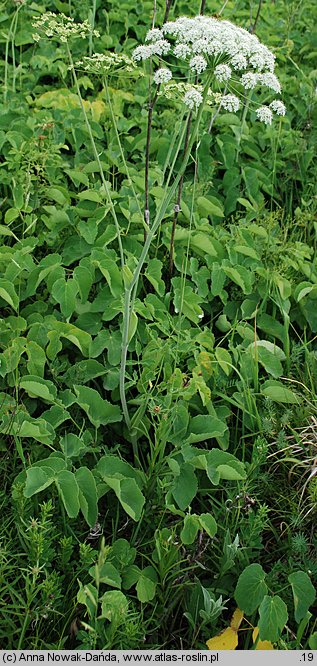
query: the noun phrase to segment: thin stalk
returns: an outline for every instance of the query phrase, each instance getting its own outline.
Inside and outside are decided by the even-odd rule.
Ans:
[[[181,200],[184,178],[184,173],[180,180],[178,188],[177,200],[174,209],[174,214],[172,226],[170,243],[169,264],[169,279],[170,281],[173,273],[174,247],[175,236],[176,226],[180,209]],[[190,112],[187,123],[185,139],[184,152],[184,156],[188,146],[189,139],[192,120],[192,112]]]
[[[163,178],[165,178],[165,174],[168,167],[171,156],[173,151],[177,136],[179,135],[179,130],[183,122],[183,114],[180,119],[180,123],[176,125],[175,130],[173,134],[172,140],[170,142],[167,154],[165,160],[163,168]]]
[[[149,227],[150,220],[149,201],[149,163],[150,149],[151,135],[153,116],[153,111],[158,95],[159,87],[158,85],[153,98],[151,96],[151,91],[149,90],[148,118],[147,125],[147,136],[146,140],[145,161],[145,190],[144,213],[144,220],[145,224],[144,235],[144,242],[146,239],[146,234]]]
[[[93,51],[93,33],[95,25],[96,9],[96,4],[97,0],[92,0],[93,5],[92,10],[93,11],[89,12],[90,16],[90,23],[89,44],[89,55],[91,58]]]
[[[125,294],[123,318],[122,349],[120,371],[120,397],[125,421],[128,428],[131,429],[131,422],[127,405],[125,386],[125,381],[127,354],[129,341],[129,327],[132,313],[131,304],[131,296],[135,287],[137,286],[141,271],[149,251],[150,246],[163,218],[177,191],[181,179],[184,173],[196,138],[209,88],[211,77],[209,77],[205,86],[203,96],[203,100],[198,110],[196,118],[183,160],[178,173],[173,183],[170,188],[166,193],[157,212],[152,226],[147,236],[138,262],[129,285],[126,289]]]
[[[203,15],[205,10],[206,2],[206,0],[201,0],[200,13],[199,11],[200,15]]]
[[[14,40],[17,25],[18,15],[22,5],[17,7],[17,8],[14,14],[9,28],[8,35],[6,40],[5,51],[4,84],[4,103],[6,104],[7,100],[8,86],[8,74],[9,66],[8,62],[9,52],[9,45],[11,39],[12,58],[13,62],[13,66],[15,66]]]
[[[140,215],[142,218],[142,212],[137,195],[134,188],[132,180],[129,174],[129,169],[127,164],[119,135],[111,101],[109,93],[108,84],[106,79],[104,79],[104,86],[106,93],[106,97],[110,112],[112,123],[115,133],[121,157],[125,170],[129,185],[131,187],[138,209]]]
[[[237,147],[237,151],[236,160],[237,162],[239,157],[241,146],[241,141],[244,128],[247,114],[249,109],[250,104],[252,95],[252,91],[251,91],[246,101],[245,102],[242,116],[241,125],[241,130],[237,139],[238,146]]]
[[[172,0],[166,0],[166,5],[165,12],[163,20],[163,24],[164,23],[167,21],[171,7],[172,3]]]
[[[144,184],[145,188],[144,211],[144,243],[145,241],[150,222],[149,199],[149,156],[152,126],[153,114],[153,110],[157,97],[160,85],[158,86],[153,98],[151,94],[152,65],[152,59],[150,59],[150,66],[149,91],[148,116],[147,123],[147,132],[145,156],[145,171]],[[154,0],[152,24],[152,30],[155,26],[157,7],[156,0]]]
[[[258,21],[260,16],[262,5],[262,0],[259,0],[259,2],[256,16],[253,25],[251,22],[250,29],[250,33],[255,34],[257,26]]]
[[[121,263],[121,267],[124,268],[124,256],[121,236],[121,232],[111,195],[108,184],[105,177],[103,169],[92,132],[88,117],[84,106],[72,58],[68,43],[67,44],[67,51],[78,97],[90,139],[95,159],[98,165],[102,182],[108,201],[116,230],[119,249]]]
[[[208,129],[208,133],[211,133],[214,123],[220,112],[221,108],[221,103],[220,103],[216,111],[213,115],[210,121],[210,123]],[[225,95],[227,91],[227,86],[225,86],[223,93]]]
[[[152,30],[155,26],[157,10],[157,4],[156,0],[153,0],[153,11],[152,26]]]
[[[218,14],[218,16],[222,16],[221,15],[226,7],[226,4],[227,6],[229,0],[225,0],[224,4],[223,5],[219,11]]]

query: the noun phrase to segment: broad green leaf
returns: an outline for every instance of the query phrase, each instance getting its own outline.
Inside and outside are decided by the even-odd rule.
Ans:
[[[27,364],[27,368],[29,375],[34,375],[38,377],[43,378],[45,365],[47,361],[46,355],[44,349],[36,342],[32,340],[27,340],[26,351],[28,359]]]
[[[256,260],[260,259],[258,254],[253,247],[251,247],[247,245],[235,245],[234,248],[235,252],[237,252],[245,256],[251,257],[252,258]]]
[[[314,603],[316,596],[316,592],[308,575],[303,571],[298,571],[288,575],[288,580],[292,587],[294,601],[295,621],[298,623],[304,618],[310,606]]]
[[[28,498],[40,492],[49,486],[53,483],[55,474],[53,469],[36,467],[32,467],[26,471],[26,482],[24,492],[24,496]]]
[[[77,594],[77,599],[78,603],[86,607],[90,619],[94,618],[95,614],[98,604],[98,592],[95,586],[90,583],[84,586],[80,581],[78,581],[79,585],[79,590]]]
[[[73,276],[77,283],[82,304],[87,301],[89,293],[93,283],[93,268],[91,271],[86,265],[79,265],[74,269]]]
[[[157,581],[157,575],[155,570],[152,566],[148,566],[142,570],[139,578],[136,585],[136,589],[138,600],[143,603],[149,602],[154,599],[156,591]]]
[[[174,482],[172,489],[172,494],[177,504],[181,510],[185,510],[190,504],[196,495],[198,487],[197,479],[192,465],[185,463],[180,466],[180,471],[179,476],[177,476]]]
[[[57,390],[55,386],[52,381],[41,379],[43,378],[31,375],[26,375],[20,379],[20,387],[26,391],[31,397],[38,397],[49,402],[56,403]]]
[[[110,423],[118,422],[122,420],[122,415],[119,406],[112,404],[106,400],[103,400],[98,392],[94,389],[83,386],[75,385],[74,389],[77,396],[77,402],[86,413],[92,424],[96,427]]]
[[[317,285],[304,281],[306,282],[302,282],[298,285],[296,287],[294,291],[294,297],[297,302],[299,302],[309,294],[316,294],[317,292]]]
[[[202,319],[204,314],[202,309],[199,304],[204,300],[199,295],[195,293],[192,287],[188,284],[184,284],[181,278],[176,277],[172,279],[174,295],[173,301],[176,314],[180,313],[195,323],[198,323]]]
[[[211,514],[207,513],[203,513],[198,516],[200,527],[200,528],[205,531],[210,538],[213,538],[217,532],[217,524],[214,518]]]
[[[134,479],[127,478],[120,481],[119,491],[117,495],[119,500],[127,514],[131,516],[133,520],[137,521],[141,518],[143,507],[145,503],[145,499],[136,482]],[[108,481],[108,485],[110,485],[109,480]]]
[[[62,455],[57,452],[53,452],[50,456],[46,458],[36,462],[33,466],[34,467],[48,468],[50,471],[50,473],[52,469],[54,473],[56,475],[61,471],[66,469],[66,463]]]
[[[79,169],[64,169],[65,173],[70,177],[73,182],[75,186],[82,184],[88,187],[89,183],[89,181],[88,176]]]
[[[283,600],[277,595],[273,597],[265,595],[261,603],[259,609],[259,619],[258,624],[260,640],[267,640],[273,643],[279,639],[281,632],[285,625],[288,619],[287,607]]]
[[[2,235],[14,237],[17,242],[20,242],[17,236],[8,228],[1,224],[0,225],[0,235]]]
[[[96,239],[98,232],[98,223],[96,219],[92,218],[86,220],[80,220],[78,226],[78,230],[83,239],[90,245],[93,245]]]
[[[4,279],[0,279],[0,297],[8,303],[13,309],[17,311],[19,306],[19,298],[12,283]]]
[[[300,400],[294,392],[287,388],[280,382],[266,381],[261,388],[261,394],[269,398],[274,402],[285,404],[299,404]]]
[[[206,197],[199,196],[196,201],[199,211],[202,215],[213,216],[220,217],[220,218],[224,217],[223,207],[220,201],[216,204],[212,201]]]
[[[163,296],[165,292],[165,284],[161,276],[163,265],[161,261],[157,258],[153,258],[148,261],[147,269],[146,267],[145,275],[154,288],[157,293],[161,296]]]
[[[180,537],[183,544],[188,545],[192,544],[195,540],[200,527],[199,516],[193,514],[191,515],[187,515],[184,519],[184,523],[182,529],[180,533]]]
[[[292,291],[292,287],[291,282],[277,273],[276,272],[273,276],[274,281],[280,293],[281,298],[285,301],[286,300],[291,296]]]
[[[86,467],[81,467],[76,470],[75,475],[79,490],[79,504],[84,517],[89,526],[92,527],[96,524],[98,516],[98,502],[96,484],[95,479],[91,471]]]
[[[250,348],[254,347],[254,350],[264,349],[268,351],[273,355],[280,361],[284,361],[286,358],[284,351],[281,348],[269,341],[259,339],[261,340],[258,340],[250,346]]]
[[[140,471],[135,469],[128,463],[117,456],[110,454],[106,454],[100,458],[96,467],[97,471],[104,479],[107,477],[113,477],[119,479],[130,478],[135,480],[140,489],[143,484],[143,479],[142,475]]]
[[[89,382],[97,377],[105,375],[107,372],[105,365],[95,360],[90,359],[86,359],[70,366],[66,372],[63,376],[63,380],[69,387],[73,387],[73,385],[78,383],[85,384]]]
[[[254,360],[256,360],[263,366],[267,373],[276,378],[280,377],[283,373],[283,367],[280,360],[285,360],[285,354],[280,348],[275,346],[274,344],[264,340],[260,340],[255,343],[251,343],[248,349]]]
[[[285,331],[283,325],[278,321],[269,315],[265,313],[258,315],[257,322],[257,327],[259,328],[267,334],[277,338],[283,343],[285,338]]]
[[[55,479],[55,482],[66,511],[70,518],[76,518],[78,514],[80,509],[79,496],[79,489],[77,481],[75,475],[71,472],[67,470],[61,470]]]
[[[227,480],[243,480],[246,476],[244,464],[231,454],[217,449],[213,449],[205,455],[206,464],[205,469],[208,476],[212,483],[217,484],[219,483],[220,478]]]
[[[130,313],[130,318],[128,332],[128,343],[130,343],[136,332],[138,324],[138,317],[134,310]]]
[[[232,369],[232,362],[230,354],[226,349],[220,347],[216,347],[215,351],[215,355],[218,363],[227,376],[231,373]]]
[[[42,418],[35,419],[31,418],[26,418],[20,422],[13,421],[12,426],[11,434],[15,434],[22,438],[25,437],[29,438],[29,437],[41,442],[41,443],[52,446],[55,434],[53,428]]]
[[[121,589],[121,577],[119,573],[113,564],[109,562],[105,562],[99,570],[98,575],[99,582],[116,588]],[[96,580],[96,567],[94,566],[89,569],[89,573],[92,578]]]
[[[311,650],[316,650],[317,652],[317,630],[310,635],[308,643]]]
[[[117,626],[126,621],[125,619],[128,611],[128,601],[125,595],[121,591],[117,590],[107,591],[101,598],[101,614],[100,618],[109,620],[110,622],[114,621]]]
[[[208,415],[199,415],[190,419],[189,428],[189,435],[186,441],[189,443],[193,443],[202,441],[209,439],[223,436],[227,429],[227,425],[222,421],[216,417]]]
[[[65,318],[69,318],[73,313],[75,309],[76,305],[76,297],[79,291],[77,281],[74,279],[68,279],[66,282],[65,278],[60,278],[53,284],[52,291],[52,295],[59,304],[63,315]]]
[[[79,200],[89,201],[98,203],[102,203],[103,202],[103,198],[100,193],[95,190],[91,190],[87,189],[89,190],[84,190],[78,193],[77,196]]]
[[[66,458],[75,458],[81,455],[81,454],[86,447],[82,439],[76,435],[72,433],[67,433],[64,437],[60,439],[60,445],[63,452]]]
[[[242,610],[248,615],[253,613],[261,603],[267,592],[267,586],[265,582],[265,577],[266,575],[262,568],[259,564],[251,564],[245,568],[239,577],[234,596],[238,606]],[[271,639],[267,636],[263,637],[269,640]]]
[[[5,223],[9,225],[10,224],[16,219],[19,217],[20,213],[20,212],[18,209],[14,208],[9,208],[6,212],[4,218]]]
[[[203,233],[196,233],[191,235],[190,241],[190,245],[194,250],[198,250],[203,253],[208,255],[212,257],[219,257],[219,252],[218,243],[212,238],[208,235]]]
[[[243,266],[238,265],[234,267],[232,266],[223,265],[223,269],[226,275],[235,283],[242,289],[243,293],[248,294],[252,293],[252,286],[254,282],[254,274]]]

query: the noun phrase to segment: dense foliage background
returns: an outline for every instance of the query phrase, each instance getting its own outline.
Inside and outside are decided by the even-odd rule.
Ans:
[[[130,336],[125,389],[133,427],[124,423],[119,393],[124,289],[142,252],[145,156],[148,121],[149,68],[118,68],[105,79],[76,66],[78,88],[69,57],[75,62],[90,54],[112,52],[129,56],[153,24],[161,25],[167,8],[171,19],[200,12],[199,1],[61,0],[3,0],[1,6],[0,42],[3,97],[0,108],[1,220],[0,275],[0,452],[2,469],[0,555],[0,643],[3,648],[45,649],[56,648],[206,648],[206,641],[231,625],[209,649],[261,647],[257,635],[274,649],[316,648],[315,591],[317,572],[315,523],[317,494],[316,461],[317,206],[316,191],[317,10],[314,0],[206,0],[204,11],[251,29],[274,51],[287,114],[268,126],[261,125],[251,111],[246,123],[243,114],[219,113],[208,133],[213,108],[204,111],[202,131],[185,174],[171,262],[172,206],[168,209],[146,259],[134,302],[135,327]],[[159,96],[154,107],[149,160],[149,208],[152,216],[163,200],[166,169],[173,159],[185,112],[179,99]],[[89,24],[88,38],[34,41],[34,19],[49,10]],[[113,210],[120,226],[126,272],[121,271]],[[230,620],[237,606],[242,612],[239,621]]]

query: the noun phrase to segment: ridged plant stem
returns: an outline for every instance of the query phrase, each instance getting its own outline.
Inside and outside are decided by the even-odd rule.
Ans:
[[[137,265],[131,278],[125,289],[125,294],[123,316],[122,345],[120,372],[120,396],[124,418],[126,424],[129,430],[131,430],[131,421],[127,404],[126,391],[125,389],[127,356],[129,341],[129,332],[131,321],[132,311],[132,294],[134,294],[133,301],[135,296],[141,271],[147,257],[152,242],[169,206],[172,202],[175,196],[184,173],[190,156],[193,145],[196,139],[204,107],[204,104],[208,94],[211,78],[210,76],[205,85],[203,93],[203,100],[198,110],[196,118],[192,128],[185,153],[180,167],[178,173],[169,189],[166,192],[146,239]]]

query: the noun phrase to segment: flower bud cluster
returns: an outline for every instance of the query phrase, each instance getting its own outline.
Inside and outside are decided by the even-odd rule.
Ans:
[[[90,73],[107,73],[112,70],[122,67],[124,67],[126,71],[133,71],[136,67],[134,62],[130,57],[122,53],[108,52],[103,54],[96,53],[91,56],[85,56],[82,60],[75,63],[76,68],[78,68]]]
[[[62,13],[56,14],[52,12],[46,12],[46,13],[34,19],[33,26],[38,31],[33,36],[34,41],[39,41],[43,35],[49,38],[58,38],[59,41],[66,43],[70,38],[77,37],[86,38],[91,32],[91,28],[88,20],[86,20],[81,23],[76,23],[72,17],[69,17]],[[93,30],[93,36],[100,36],[97,30]]]
[[[227,21],[205,16],[198,16],[194,18],[181,17],[174,21],[165,23],[161,29],[154,28],[148,32],[144,45],[138,46],[133,53],[134,60],[141,61],[156,57],[161,58],[169,55],[183,62],[177,65],[183,67],[186,62],[190,73],[196,77],[196,84],[206,72],[213,73],[216,81],[221,84],[225,84],[226,88],[233,82],[236,90],[238,85],[244,98],[247,91],[264,87],[279,94],[282,90],[279,81],[274,73],[275,57],[271,51],[258,40],[257,36]],[[256,116],[266,124],[271,124],[273,113],[284,116],[285,108],[282,102],[277,100],[268,107],[260,106]],[[197,95],[197,86],[186,92],[182,101],[191,109],[196,109],[203,101],[202,94]],[[237,95],[224,94],[220,104],[225,110],[236,112],[241,104]],[[169,69],[161,68],[154,77],[155,83],[169,83],[172,77]]]

